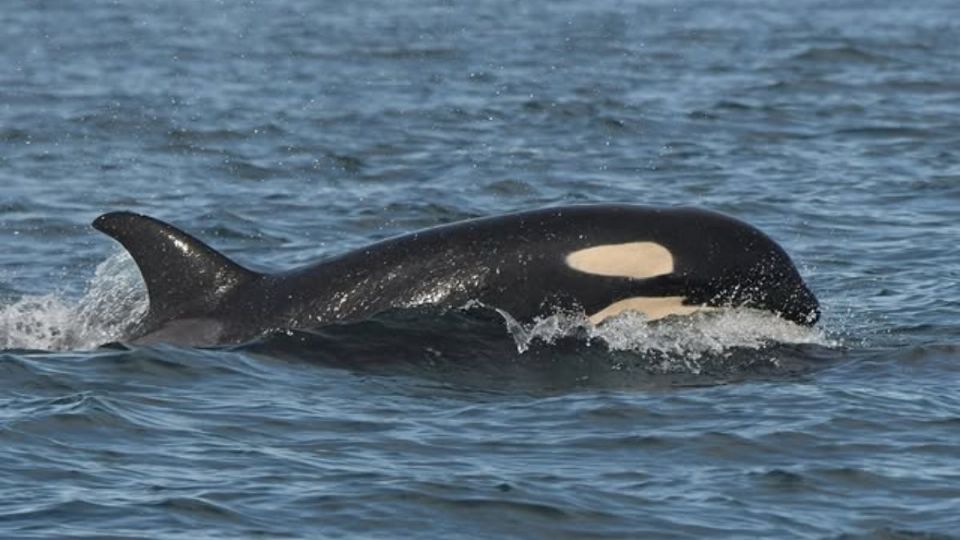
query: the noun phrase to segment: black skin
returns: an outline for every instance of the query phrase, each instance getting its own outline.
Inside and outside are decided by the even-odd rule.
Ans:
[[[565,307],[594,313],[620,300],[632,297],[683,296],[687,304],[720,307],[749,307],[769,311],[798,324],[813,325],[819,318],[819,305],[786,253],[774,241],[750,225],[719,213],[689,208],[663,209],[632,205],[587,205],[551,208],[464,221],[399,236],[301,268],[273,274],[260,274],[244,269],[186,233],[151,218],[125,212],[104,214],[93,225],[121,242],[135,258],[147,285],[151,306],[147,317],[129,338],[133,341],[165,341],[203,345],[241,342],[278,328],[308,329],[332,322],[364,319],[384,310],[427,304],[455,308],[474,300],[504,310],[523,322]],[[647,279],[599,276],[573,270],[564,263],[567,254],[597,245],[654,241],[673,253],[674,273]]]

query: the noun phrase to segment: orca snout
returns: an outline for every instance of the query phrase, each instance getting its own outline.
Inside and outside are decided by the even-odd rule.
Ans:
[[[790,289],[786,289],[785,294],[777,295],[781,297],[776,299],[777,306],[774,306],[774,311],[779,313],[782,317],[795,323],[806,326],[812,326],[820,319],[821,311],[819,303],[816,297],[809,289],[806,285],[801,283]]]

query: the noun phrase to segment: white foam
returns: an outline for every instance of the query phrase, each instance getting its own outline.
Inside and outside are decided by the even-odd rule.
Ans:
[[[520,352],[526,352],[536,341],[551,344],[564,337],[583,335],[588,341],[598,340],[614,351],[633,351],[643,353],[660,353],[674,358],[694,361],[706,356],[724,356],[737,349],[758,349],[775,344],[813,344],[831,347],[839,345],[837,341],[827,336],[823,329],[800,326],[763,311],[744,309],[724,309],[650,322],[640,313],[626,312],[607,320],[602,324],[594,326],[583,313],[559,312],[523,325],[507,313],[499,310]]]
[[[23,297],[11,304],[0,307],[0,349],[63,350],[91,349],[103,344],[118,340],[124,336],[125,331],[145,314],[148,305],[146,292],[135,264],[126,252],[117,252],[99,265],[80,299],[56,294]]]

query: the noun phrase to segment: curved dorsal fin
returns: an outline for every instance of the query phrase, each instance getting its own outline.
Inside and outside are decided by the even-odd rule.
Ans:
[[[93,222],[93,227],[120,242],[131,255],[139,268],[148,291],[150,308],[147,317],[151,324],[161,324],[180,317],[202,315],[213,310],[225,294],[241,284],[257,278],[258,274],[240,266],[194,237],[164,222],[145,216],[129,212],[114,212],[102,215]]]

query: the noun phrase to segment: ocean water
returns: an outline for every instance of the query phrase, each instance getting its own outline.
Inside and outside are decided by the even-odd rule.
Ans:
[[[148,2],[8,0],[0,14],[0,538],[960,538],[960,5],[952,0],[914,2],[596,1],[187,1]],[[144,312],[147,300],[135,266],[117,244],[88,226],[101,212],[129,209],[179,224],[245,265],[265,271],[291,268],[414,229],[513,210],[589,202],[699,206],[732,214],[764,230],[788,250],[824,307],[823,320],[812,330],[746,311],[711,314],[652,325],[628,315],[596,330],[563,313],[526,327],[492,310],[406,310],[308,332],[276,333],[243,345],[208,349],[123,346],[124,330]]]

